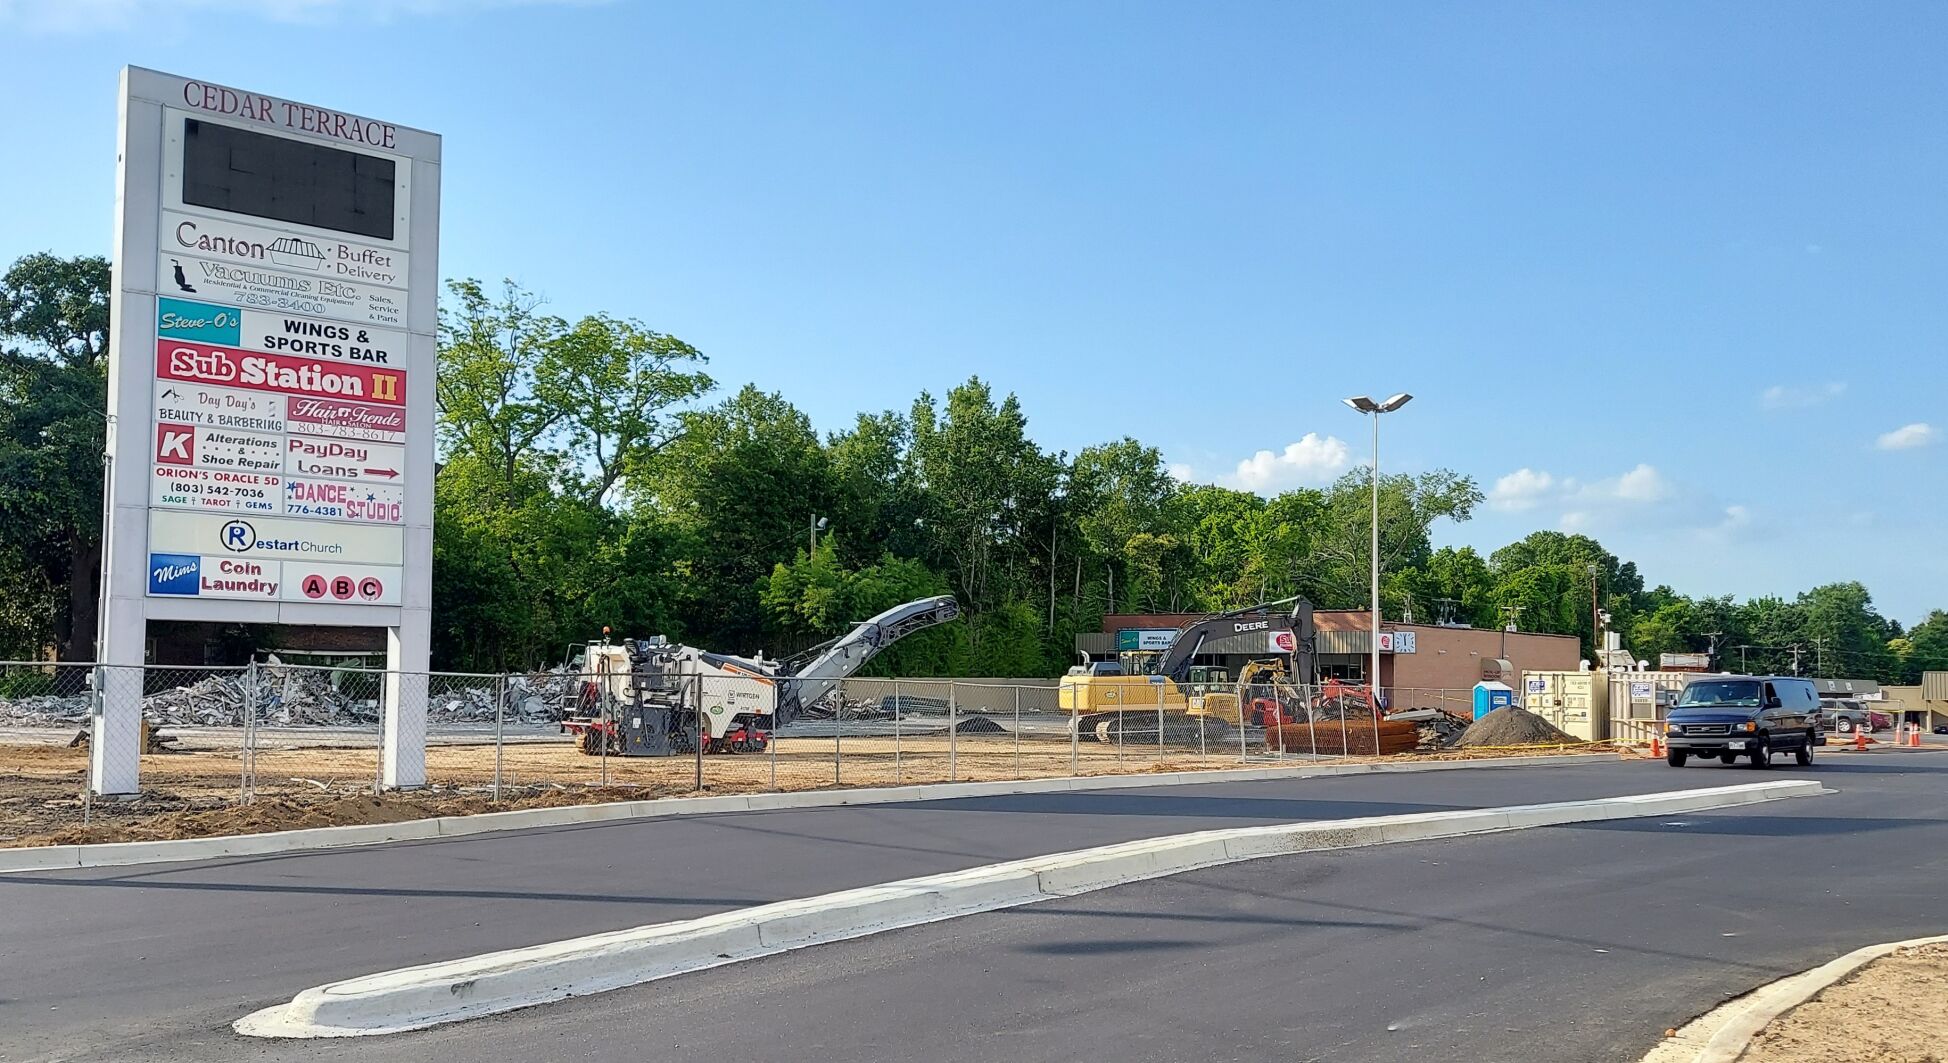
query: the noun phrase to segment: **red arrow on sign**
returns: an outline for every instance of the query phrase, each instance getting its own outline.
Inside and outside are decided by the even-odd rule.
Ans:
[[[388,478],[396,478],[399,474],[395,469],[375,469],[368,468],[361,470],[368,475],[381,476]]]

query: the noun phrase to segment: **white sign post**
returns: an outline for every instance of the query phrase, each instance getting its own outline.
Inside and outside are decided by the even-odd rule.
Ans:
[[[104,666],[92,738],[92,786],[98,794],[138,793],[144,650],[149,619],[387,628],[382,781],[391,788],[423,785],[432,542],[433,404],[437,330],[440,137],[429,132],[130,66],[122,75],[108,403],[108,495],[98,659]]]

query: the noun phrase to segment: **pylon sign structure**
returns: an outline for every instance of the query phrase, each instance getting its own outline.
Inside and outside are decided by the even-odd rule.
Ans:
[[[110,466],[98,660],[105,666],[94,730],[92,783],[101,794],[137,791],[141,675],[149,620],[380,627],[389,630],[384,775],[389,786],[424,782],[424,686],[429,652],[434,382],[437,328],[440,137],[406,126],[131,66],[123,71],[108,400]]]

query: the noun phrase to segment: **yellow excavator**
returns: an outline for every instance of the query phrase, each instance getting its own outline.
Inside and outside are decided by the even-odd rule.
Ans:
[[[1294,661],[1290,671],[1284,671],[1284,661],[1254,661],[1244,672],[1268,677],[1275,665],[1283,675],[1309,676],[1313,669],[1315,637],[1311,603],[1301,597],[1215,614],[1184,626],[1163,653],[1077,665],[1059,681],[1058,708],[1071,714],[1078,737],[1103,742],[1157,742],[1160,722],[1165,740],[1195,741],[1249,723],[1250,706],[1244,703],[1224,668],[1192,667],[1191,660],[1215,639],[1263,632],[1268,646]],[[1297,692],[1288,677],[1280,682],[1295,696]],[[1274,606],[1293,605],[1289,613],[1274,610]]]

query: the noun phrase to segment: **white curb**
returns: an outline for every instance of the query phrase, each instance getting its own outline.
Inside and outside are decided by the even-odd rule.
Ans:
[[[1488,767],[1544,766],[1601,759],[1599,754],[1571,754],[1414,763],[1335,763],[1129,775],[1074,776],[1031,780],[939,784],[783,793],[652,799],[430,818],[386,824],[355,825],[163,841],[0,848],[0,873],[201,860],[366,845],[513,830],[559,827],[609,821],[734,812],[926,801],[979,797],[1384,773],[1404,773]]]
[[[1728,1002],[1685,1026],[1645,1056],[1641,1063],[1734,1063],[1768,1024],[1870,963],[1902,948],[1948,942],[1948,934],[1868,946],[1854,951],[1818,967],[1774,982]]]
[[[802,947],[1086,892],[1209,866],[1302,852],[1739,805],[1829,792],[1815,781],[1791,780],[1637,796],[1460,812],[1425,813],[1206,831],[1020,860],[666,923],[360,977],[305,990],[288,1003],[255,1012],[232,1024],[239,1033],[270,1037],[339,1037],[401,1032],[594,993]]]

